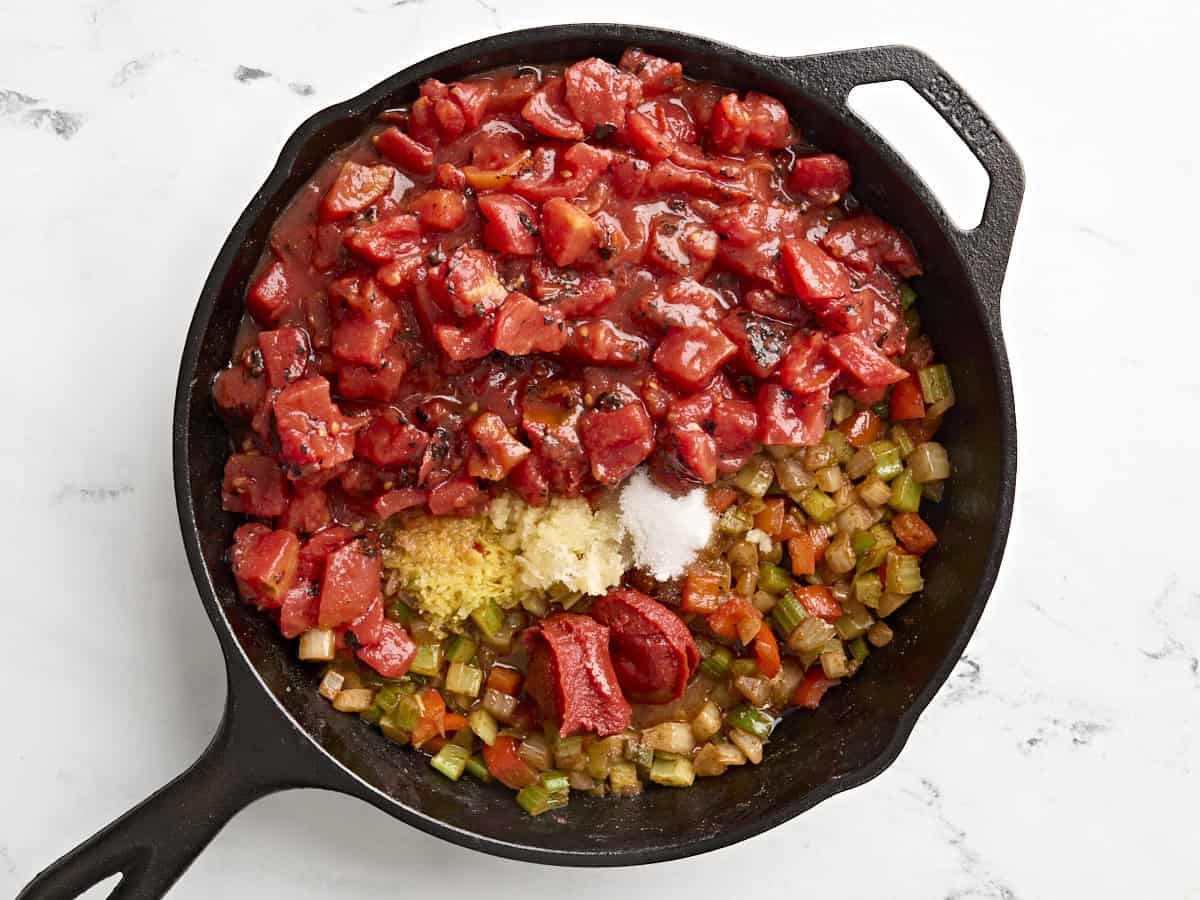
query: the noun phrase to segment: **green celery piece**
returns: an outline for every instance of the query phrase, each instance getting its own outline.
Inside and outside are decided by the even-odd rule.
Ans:
[[[832,520],[836,514],[837,510],[834,500],[818,488],[812,488],[805,493],[801,501],[801,505],[807,515],[816,521],[823,524]]]
[[[918,295],[914,288],[907,282],[903,282],[900,287],[900,293],[902,308],[906,310],[910,308],[918,300]]]
[[[918,377],[924,400],[928,405],[932,405],[953,395],[953,388],[948,368],[945,364],[935,364],[919,370]]]
[[[456,635],[451,639],[446,652],[446,656],[449,661],[464,663],[469,662],[476,652],[477,646],[475,642],[464,635]]]
[[[772,609],[772,618],[776,625],[780,634],[784,639],[788,638],[808,615],[806,610],[795,596],[789,592],[781,596]]]
[[[780,594],[790,589],[793,581],[785,568],[770,563],[762,562],[759,568],[758,588],[772,594]]]
[[[717,647],[712,654],[701,662],[700,668],[711,677],[715,679],[721,679],[728,670],[732,660],[732,654],[726,647]]]
[[[857,662],[862,663],[870,653],[869,649],[864,639],[860,636],[849,643],[848,647],[852,656]]]
[[[473,755],[467,761],[465,765],[465,771],[477,779],[486,783],[491,781],[492,777],[480,755]]]
[[[772,717],[763,712],[748,705],[742,705],[729,712],[726,717],[726,721],[731,725],[756,736],[762,739],[769,737],[773,723]]]
[[[447,742],[432,758],[430,762],[431,766],[452,781],[457,781],[461,776],[470,757],[469,750],[455,743]]]
[[[499,606],[493,601],[489,601],[484,605],[471,612],[471,618],[484,634],[490,638],[495,639],[503,627],[503,613]]]
[[[918,512],[921,498],[921,485],[914,479],[910,470],[906,468],[892,483],[892,493],[888,503],[890,507],[898,512]]]

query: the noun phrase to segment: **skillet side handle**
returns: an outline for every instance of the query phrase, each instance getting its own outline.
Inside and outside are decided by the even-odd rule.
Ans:
[[[196,762],[180,776],[39,873],[18,896],[17,900],[70,900],[117,872],[123,876],[109,896],[115,900],[148,900],[162,897],[233,815],[258,798],[299,783],[282,772],[304,772],[296,739],[281,729],[278,716],[268,716],[265,710],[244,709],[231,695],[215,737]]]
[[[850,116],[857,118],[845,105],[850,91],[859,85],[901,80],[908,84],[939,113],[974,154],[991,180],[980,224],[970,231],[956,230],[958,247],[969,263],[993,315],[999,318],[999,299],[1024,192],[1024,171],[1014,150],[963,89],[934,60],[915,48],[893,45],[791,58],[782,61],[809,87],[825,95]]]

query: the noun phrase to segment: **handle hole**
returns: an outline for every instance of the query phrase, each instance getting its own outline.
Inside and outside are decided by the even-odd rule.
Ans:
[[[124,877],[123,873],[118,872],[98,882],[79,895],[75,900],[104,900],[113,896]]]
[[[848,96],[848,107],[876,130],[904,157],[927,184],[958,227],[969,231],[981,222],[990,181],[985,170],[966,145],[932,107],[907,83],[898,80],[855,86]]]

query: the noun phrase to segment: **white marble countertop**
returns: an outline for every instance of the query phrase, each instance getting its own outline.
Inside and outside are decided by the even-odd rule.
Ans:
[[[899,761],[878,779],[750,842],[700,858],[643,869],[579,873],[493,859],[432,839],[352,799],[312,791],[274,795],[237,816],[177,885],[172,897],[379,897],[437,892],[496,897],[741,895],[798,883],[806,894],[911,898],[1200,896],[1195,860],[1200,742],[1200,581],[1192,506],[1199,498],[1189,460],[1200,457],[1196,347],[1200,286],[1192,250],[1197,191],[1194,47],[1200,19],[1193,4],[1094,2],[1085,17],[1066,3],[905,4],[868,0],[846,7],[773,2],[659,4],[560,0],[550,17],[511,0],[388,0],[162,3],[151,0],[8,0],[0,10],[0,124],[3,407],[9,424],[0,451],[0,575],[6,615],[0,677],[12,706],[0,761],[0,894],[13,895],[37,870],[182,770],[207,743],[223,701],[222,662],[181,551],[170,477],[170,414],[178,357],[195,297],[227,229],[272,165],[280,144],[304,117],[435,51],[503,29],[594,18],[674,26],[766,52],[795,53],[901,41],[924,48],[969,89],[1023,155],[1029,186],[1003,303],[1022,433],[1018,503],[1004,568],[980,628],[955,674],[920,722]],[[936,134],[908,127],[904,145],[938,160]]]

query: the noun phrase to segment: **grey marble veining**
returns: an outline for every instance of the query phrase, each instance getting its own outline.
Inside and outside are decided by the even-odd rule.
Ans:
[[[238,816],[180,882],[172,896],[375,897],[443,892],[503,898],[790,894],[906,898],[1200,897],[1195,806],[1200,796],[1200,592],[1193,509],[1197,500],[1200,286],[1192,250],[1197,189],[1192,51],[1200,14],[1182,3],[1092,4],[1086,17],[1069,6],[1022,2],[975,8],[942,0],[915,6],[867,0],[847,10],[777,2],[644,4],[561,2],[550,11],[508,0],[364,0],[339,6],[313,0],[163,4],[145,0],[21,1],[0,5],[0,236],[5,438],[0,444],[0,584],[7,614],[0,678],[13,705],[0,768],[0,893],[11,896],[35,871],[180,771],[206,744],[224,699],[222,665],[178,541],[170,473],[170,412],[179,352],[197,291],[231,223],[268,172],[285,137],[308,115],[435,51],[502,29],[593,18],[675,26],[775,54],[905,41],[926,49],[970,89],[1022,154],[1030,184],[1003,302],[1022,433],[1018,501],[1005,566],[977,635],[897,763],[880,778],[752,841],[702,858],[633,871],[568,872],[479,857],[424,836],[355,801],[308,791],[270,797]],[[894,137],[917,155],[938,137],[911,129]]]

